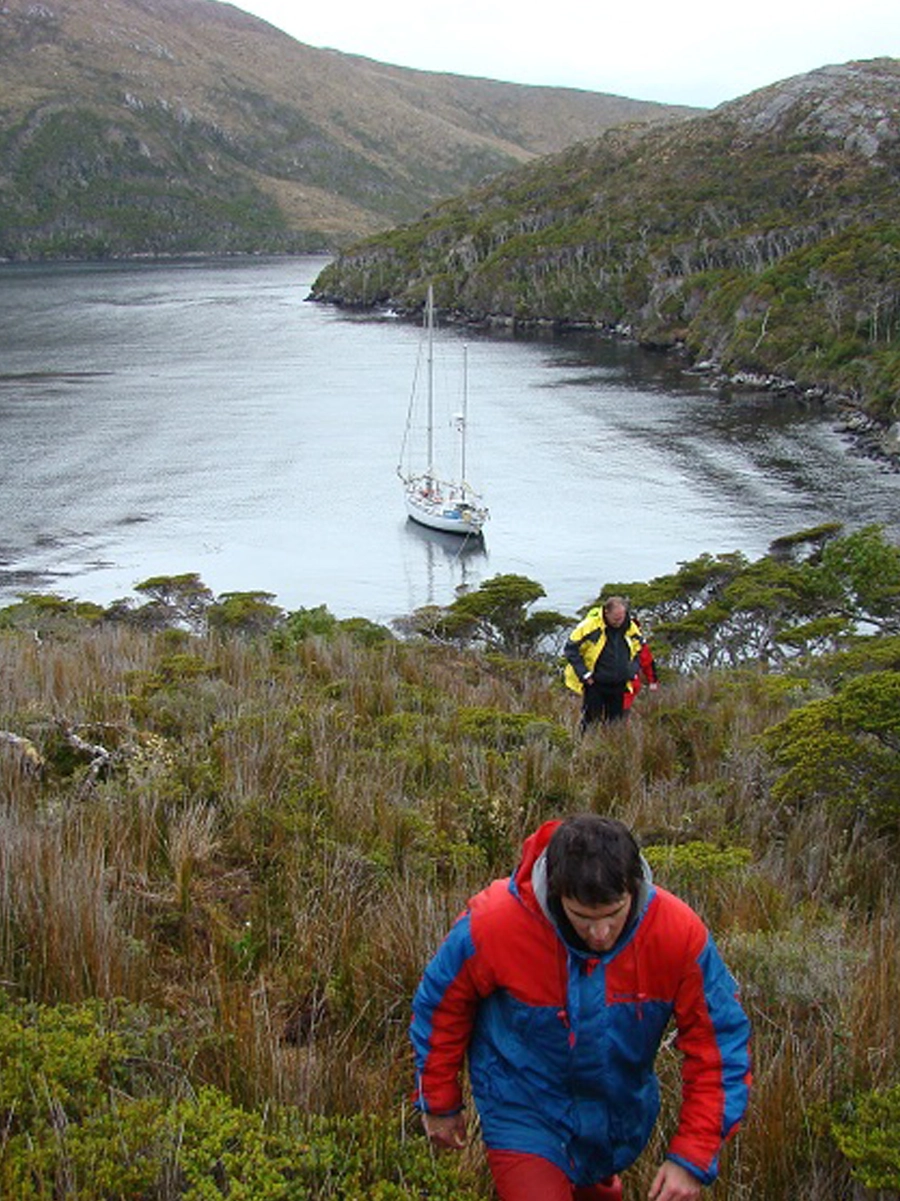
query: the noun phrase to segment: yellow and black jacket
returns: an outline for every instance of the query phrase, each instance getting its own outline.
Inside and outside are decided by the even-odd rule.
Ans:
[[[607,630],[601,606],[590,609],[582,621],[575,627],[565,645],[564,652],[567,663],[565,670],[565,681],[568,687],[579,694],[583,693],[584,677],[592,672],[594,665],[607,643]],[[646,644],[639,625],[629,613],[624,630],[624,638],[630,653],[631,663],[627,688],[631,689],[630,681],[638,672],[641,663],[641,652]],[[651,669],[650,680],[655,679]]]

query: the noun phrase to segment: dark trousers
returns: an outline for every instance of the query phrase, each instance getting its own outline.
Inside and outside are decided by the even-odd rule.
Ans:
[[[583,695],[581,726],[582,732],[593,722],[610,722],[623,719],[626,714],[624,706],[626,691],[626,684],[612,684],[595,682],[584,686]]]

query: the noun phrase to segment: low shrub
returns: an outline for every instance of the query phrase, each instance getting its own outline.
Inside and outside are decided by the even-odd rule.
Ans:
[[[889,1089],[858,1094],[844,1105],[835,1110],[830,1122],[830,1131],[839,1149],[852,1165],[852,1175],[868,1189],[900,1190],[900,1083]]]
[[[427,1197],[435,1201],[475,1201],[481,1194],[467,1186],[456,1165],[433,1155],[424,1137],[407,1135],[401,1120],[360,1113],[347,1118],[310,1114],[291,1106],[267,1113],[235,1105],[222,1090],[193,1082],[187,1069],[191,1047],[179,1046],[172,1031],[154,1023],[148,1010],[122,1004],[89,1002],[76,1006],[2,1006],[0,1013],[0,1115],[5,1133],[0,1145],[0,1195],[23,1201],[55,1201],[63,1197],[86,1201],[215,1201],[225,1195],[233,1201],[351,1201],[362,1197],[390,1201]]]

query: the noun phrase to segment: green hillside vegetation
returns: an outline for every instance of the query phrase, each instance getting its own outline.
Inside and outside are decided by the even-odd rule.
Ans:
[[[889,423],[900,417],[900,226],[897,203],[900,180],[900,61],[882,59],[827,68],[761,90],[676,126],[614,131],[513,172],[431,210],[422,220],[351,247],[316,280],[315,298],[348,304],[418,309],[429,280],[443,309],[468,320],[589,327],[629,334],[649,345],[680,349],[729,378],[741,375],[752,383],[836,392],[863,402],[871,415]]]
[[[325,249],[417,216],[427,205],[496,173],[623,121],[672,119],[695,110],[565,89],[537,88],[407,70],[303,45],[269,25],[217,0],[58,0],[50,4],[5,0],[0,12],[0,258],[83,258],[143,254],[290,252]]]
[[[213,594],[195,574],[154,577],[108,607],[56,596],[28,596],[0,611],[0,1129],[0,1195],[28,1201],[197,1201],[201,1198],[487,1201],[491,1192],[477,1145],[460,1158],[430,1156],[409,1103],[411,1061],[406,1042],[410,998],[422,967],[469,894],[514,866],[521,838],[544,818],[587,809],[614,814],[635,827],[657,877],[702,912],[738,979],[754,1026],[755,1088],[746,1126],[724,1155],[720,1195],[770,1201],[813,1196],[848,1201],[900,1191],[900,883],[900,553],[876,526],[848,534],[830,525],[779,540],[762,559],[706,554],[651,582],[606,582],[630,595],[658,656],[661,690],[639,694],[628,723],[577,738],[578,701],[562,685],[559,646],[576,617],[540,609],[541,584],[516,575],[498,576],[447,605],[418,610],[392,631],[362,619],[338,620],[323,607],[285,613],[268,592]],[[661,1053],[664,1112],[659,1136],[626,1181],[626,1196],[645,1196],[678,1101],[677,1051]]]

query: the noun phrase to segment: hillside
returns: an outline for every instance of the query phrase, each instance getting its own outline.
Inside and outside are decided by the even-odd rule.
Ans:
[[[0,258],[79,257],[134,254],[325,249],[414,217],[437,199],[458,193],[484,178],[623,122],[668,119],[696,111],[572,90],[539,88],[412,71],[301,44],[268,24],[215,0],[4,0],[0,16]]]
[[[462,1156],[430,1154],[410,1102],[414,1073],[407,1032],[411,999],[424,966],[471,895],[518,863],[522,839],[545,820],[590,810],[618,817],[635,829],[658,886],[672,890],[702,914],[735,977],[754,1028],[754,1084],[747,1122],[722,1154],[720,1182],[705,1196],[758,1201],[896,1201],[900,1184],[900,874],[900,552],[872,529],[847,536],[826,526],[782,538],[762,560],[707,554],[630,591],[661,668],[658,692],[640,691],[627,722],[577,736],[578,699],[563,686],[558,658],[524,650],[550,628],[531,607],[535,581],[509,575],[467,594],[402,640],[358,617],[339,622],[322,606],[283,614],[266,592],[213,595],[197,576],[155,577],[109,608],[34,594],[0,612],[0,830],[0,1041],[4,1129],[0,1147],[0,1198],[18,1201],[491,1201],[473,1117],[471,1150]],[[679,1117],[681,1056],[670,1035],[659,1058],[661,1125],[625,1183],[630,1201],[646,1197]],[[651,998],[647,1027],[662,1008]]]
[[[632,334],[646,344],[684,348],[694,361],[707,361],[732,376],[741,372],[847,393],[888,423],[900,416],[900,252],[900,61],[883,59],[829,67],[771,86],[676,125],[620,129],[523,167],[430,211],[421,221],[351,248],[321,275],[313,292],[317,299],[411,310],[421,306],[426,281],[433,278],[441,306],[475,320],[590,326]]]

